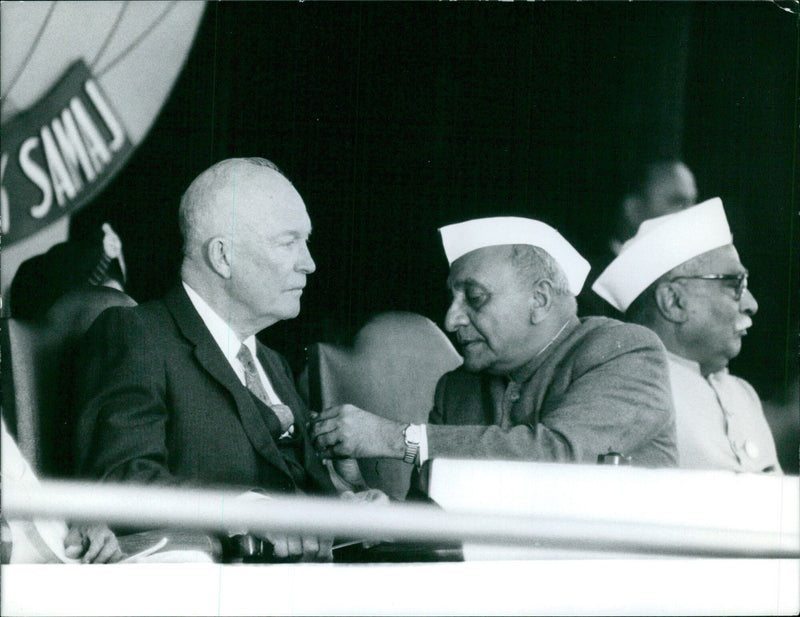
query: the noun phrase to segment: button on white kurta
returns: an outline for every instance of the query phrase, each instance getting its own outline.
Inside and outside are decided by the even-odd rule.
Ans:
[[[750,440],[746,440],[744,446],[745,451],[748,456],[753,459],[757,458],[760,454],[760,450],[755,442]]]

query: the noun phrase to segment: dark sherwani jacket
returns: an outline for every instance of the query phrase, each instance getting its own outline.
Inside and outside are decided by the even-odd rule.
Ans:
[[[596,463],[598,456],[612,450],[632,458],[632,464],[649,467],[676,466],[678,462],[675,419],[664,347],[655,333],[643,327],[601,317],[590,317],[573,323],[555,340],[544,354],[531,360],[518,383],[493,375],[471,373],[461,367],[443,376],[439,382],[427,429],[429,457],[510,459],[539,461]]]
[[[192,484],[207,486],[236,486],[245,489],[259,488],[285,492],[303,491],[322,494],[335,493],[327,472],[314,452],[306,427],[308,409],[296,390],[289,366],[279,354],[258,342],[256,354],[280,399],[294,411],[297,436],[294,459],[301,464],[306,476],[292,474],[257,402],[235,374],[180,284],[163,298],[134,308],[111,308],[101,314],[87,334],[77,363],[76,408],[79,414],[76,439],[79,473],[86,477],[125,481]]]

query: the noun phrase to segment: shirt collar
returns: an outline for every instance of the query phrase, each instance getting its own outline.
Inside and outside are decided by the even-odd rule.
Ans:
[[[666,349],[667,356],[670,361],[691,371],[701,377],[703,378],[699,362],[697,362],[678,355]],[[721,370],[711,374],[708,376],[727,374],[729,369],[725,367]]]
[[[580,323],[578,316],[572,315],[553,339],[536,355],[527,362],[518,373],[514,380],[523,383],[529,380],[538,368],[569,335]]]
[[[190,300],[217,344],[229,362],[236,357],[242,344],[246,344],[255,358],[255,335],[249,336],[244,342],[240,341],[235,333],[230,327],[227,321],[218,315],[198,293],[184,281],[181,281]]]

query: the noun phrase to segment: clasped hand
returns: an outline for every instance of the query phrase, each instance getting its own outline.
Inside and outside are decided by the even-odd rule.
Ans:
[[[355,457],[359,458],[380,457],[402,458],[404,451],[403,429],[405,425],[376,415],[349,404],[330,407],[321,413],[312,413],[312,419],[310,423],[311,432],[316,449],[328,458],[341,457]]]
[[[82,563],[115,563],[121,560],[124,556],[121,550],[117,539],[113,532],[105,525],[101,524],[79,525],[71,526],[64,541],[65,552],[66,556],[72,559],[80,558]]]

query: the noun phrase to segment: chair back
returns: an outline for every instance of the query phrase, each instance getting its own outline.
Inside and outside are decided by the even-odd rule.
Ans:
[[[312,408],[321,410],[333,405],[349,403],[392,420],[411,423],[425,423],[432,407],[436,384],[443,374],[458,367],[463,361],[447,337],[432,321],[421,315],[409,312],[385,312],[375,316],[357,334],[351,348],[318,342],[309,348],[308,380],[309,396]],[[359,465],[363,476],[369,487],[381,489],[393,498],[404,499],[408,491],[412,466],[401,461],[389,459],[359,459]]]
[[[100,313],[110,306],[132,306],[136,304],[129,296],[117,290],[100,286],[86,286],[65,294],[53,305],[42,320],[30,321],[12,318],[2,318],[2,406],[7,425],[16,439],[22,453],[37,473],[46,477],[67,477],[73,474],[71,397],[74,369],[72,362],[79,340]]]

